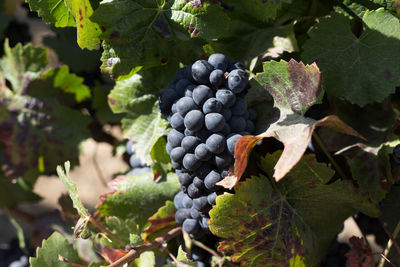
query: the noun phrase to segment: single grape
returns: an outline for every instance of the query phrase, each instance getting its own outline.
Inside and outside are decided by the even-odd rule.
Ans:
[[[188,97],[181,97],[177,102],[177,110],[182,117],[186,117],[184,116],[189,112],[193,110],[197,110],[198,108],[198,107],[195,103],[192,98]]]
[[[210,205],[214,205],[216,204],[216,200],[217,194],[216,192],[214,192],[210,193],[207,197],[207,200]]]
[[[244,115],[247,111],[247,104],[244,98],[237,98],[235,103],[231,108],[232,114],[238,116]]]
[[[208,84],[209,82],[209,76],[211,72],[214,68],[213,67],[210,63],[205,60],[197,60],[192,66],[191,68],[192,74],[193,79],[197,82],[201,84]]]
[[[130,157],[129,163],[132,168],[137,168],[142,166],[142,163],[139,158],[137,158],[135,154],[132,154]]]
[[[242,137],[240,134],[233,134],[229,136],[228,137],[226,141],[228,151],[233,155],[234,155],[235,147],[236,142]]]
[[[204,123],[204,116],[202,112],[198,110],[193,110],[189,112],[188,112],[185,117],[184,120],[184,124],[187,129],[191,131],[197,131],[201,129],[203,127]]]
[[[193,182],[194,186],[195,186],[200,189],[203,189],[204,188],[204,184],[203,180],[196,176],[193,180]]]
[[[254,132],[255,128],[254,124],[251,120],[247,120],[246,125],[245,131],[250,132],[248,133]]]
[[[229,175],[229,171],[225,169],[221,171],[220,174],[222,178],[224,178]]]
[[[223,71],[219,69],[216,69],[211,72],[209,77],[209,81],[214,87],[219,88],[220,86],[224,84],[225,80],[225,76]]]
[[[249,119],[254,122],[257,118],[257,114],[255,110],[252,108],[250,108],[248,109]]]
[[[219,154],[214,156],[214,162],[216,167],[221,169],[227,167],[232,163],[233,159],[232,155],[228,152],[230,151],[225,150],[225,151]]]
[[[219,113],[210,113],[205,115],[205,125],[207,129],[213,132],[218,132],[222,130],[224,128],[225,124],[225,120],[223,116]]]
[[[220,101],[219,101],[215,98],[209,98],[203,105],[202,109],[204,114],[215,113],[219,113],[222,109],[222,105]]]
[[[230,120],[232,116],[232,113],[230,109],[229,108],[226,108],[222,109],[221,113],[223,116],[226,122]]]
[[[208,86],[204,85],[200,85],[193,89],[192,97],[194,101],[198,106],[202,106],[206,100],[212,97],[213,97],[213,92]]]
[[[182,168],[182,164],[180,162],[176,162],[172,160],[171,161],[172,167],[177,170],[181,169]]]
[[[192,198],[196,198],[200,196],[201,196],[203,190],[198,188],[193,184],[193,183],[189,185],[187,189],[187,194]]]
[[[190,174],[186,172],[180,172],[178,176],[180,184],[187,186],[189,186],[193,181],[193,177],[194,179],[193,175]]]
[[[194,208],[200,211],[205,211],[208,207],[209,209],[209,205],[207,200],[207,196],[201,196],[201,197],[193,199],[193,208]]]
[[[215,171],[211,171],[206,177],[204,180],[204,184],[207,189],[213,191],[215,191],[217,188],[216,183],[220,181],[222,177],[221,177],[219,173]]]
[[[182,148],[184,149],[186,153],[192,153],[194,152],[196,147],[200,144],[200,140],[198,137],[192,136],[185,136],[182,141],[181,144]]]
[[[182,228],[186,233],[190,234],[194,234],[198,231],[200,226],[198,220],[192,219],[186,219],[183,223]]]
[[[174,113],[176,114],[173,114],[170,120],[171,126],[179,131],[183,131],[185,129],[184,122],[184,118],[178,113]]]
[[[184,194],[182,199],[182,203],[184,207],[184,208],[189,209],[191,209],[193,205],[193,199],[188,196],[189,195]]]
[[[186,152],[185,151],[182,147],[176,147],[171,151],[171,155],[170,156],[173,161],[180,163],[182,162],[183,158],[184,157]]]
[[[184,156],[182,164],[185,169],[192,171],[196,170],[201,164],[201,161],[200,161],[196,158],[194,154],[190,153],[188,153]]]
[[[175,219],[177,223],[181,225],[181,224],[185,223],[184,222],[187,218],[187,214],[186,209],[178,209],[176,213],[175,214]]]
[[[172,129],[169,133],[167,137],[167,140],[168,142],[171,146],[173,148],[180,146],[181,142],[184,137],[184,135],[180,132],[175,129]]]
[[[178,208],[178,210],[183,208],[184,207],[183,204],[183,198],[185,194],[181,191],[179,191],[174,197],[174,205],[177,210]]]
[[[177,113],[177,106],[176,102],[178,101],[176,101],[172,104],[171,109],[171,113]]]
[[[216,95],[217,100],[219,100],[225,108],[228,108],[234,105],[236,101],[236,97],[234,93],[232,91],[225,89],[219,89],[221,90],[217,90]]]
[[[178,97],[178,96],[175,91],[171,89],[167,89],[166,91],[162,92],[159,98],[159,108],[160,112],[164,115],[169,115],[169,114],[171,111],[171,107],[173,103]]]
[[[224,72],[225,72],[228,67],[229,63],[229,59],[226,55],[219,53],[215,53],[211,55],[210,55],[208,59],[208,62],[216,69],[218,69]]]
[[[178,97],[181,97],[185,95],[186,87],[190,85],[192,83],[188,80],[186,79],[182,79],[177,82],[175,91],[177,92]]]
[[[228,76],[228,87],[233,93],[237,94],[241,92],[245,89],[248,82],[248,76],[246,72],[244,70],[240,69],[235,69],[231,71]]]
[[[247,125],[247,124],[246,120],[243,117],[239,116],[232,116],[232,117],[229,123],[232,132],[240,132],[245,130]]]
[[[128,139],[128,142],[126,144],[126,152],[130,155],[132,155],[134,152],[132,146],[132,141],[131,143]]]
[[[192,207],[191,211],[189,212],[191,212],[191,216],[192,218],[197,220],[201,218],[201,216],[200,212],[196,209]]]
[[[207,149],[206,144],[202,143],[196,147],[196,148],[194,152],[197,159],[201,160],[202,161],[207,161],[212,157],[212,153]]]
[[[207,149],[213,153],[216,154],[222,153],[225,148],[225,137],[221,134],[212,134],[208,139],[207,137],[206,143]]]

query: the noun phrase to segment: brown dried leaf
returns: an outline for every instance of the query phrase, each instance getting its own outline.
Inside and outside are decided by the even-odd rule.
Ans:
[[[375,265],[371,248],[366,245],[363,241],[363,238],[359,238],[355,236],[352,236],[349,240],[352,246],[352,247],[345,255],[347,259],[347,263],[346,266],[349,267],[371,267],[375,266]]]

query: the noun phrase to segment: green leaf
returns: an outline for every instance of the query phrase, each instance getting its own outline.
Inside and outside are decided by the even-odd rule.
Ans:
[[[255,80],[266,89],[273,97],[275,101],[275,106],[281,109],[287,109],[299,114],[304,115],[308,108],[321,101],[323,93],[320,82],[321,82],[321,74],[316,64],[309,65],[305,65],[301,62],[299,63],[292,59],[288,62],[281,60],[280,62],[272,61],[265,63],[263,67],[263,72],[256,75]]]
[[[118,123],[122,120],[123,114],[114,114],[111,109],[108,102],[108,95],[110,92],[110,87],[112,87],[107,85],[109,84],[104,84],[99,82],[92,88],[93,92],[92,103],[92,107],[96,112],[96,117],[102,125],[110,123]]]
[[[150,224],[144,231],[142,235],[143,239],[147,242],[150,242],[156,238],[156,237],[161,236],[176,226],[175,215],[176,209],[173,202],[168,200],[164,206],[160,207],[156,213],[147,220]]]
[[[140,235],[139,237],[140,232],[139,226],[134,219],[124,219],[114,216],[109,216],[105,218],[105,225],[107,229],[108,229],[119,238],[125,242],[130,244],[133,245],[137,245],[131,243],[131,236],[137,236],[140,240],[137,240],[138,243],[141,240]]]
[[[172,166],[170,157],[166,151],[166,146],[167,142],[165,137],[163,136],[158,139],[158,140],[151,149],[150,154],[152,158],[153,163],[151,167],[152,167],[153,173],[157,176],[163,176],[167,175],[168,172],[172,170]]]
[[[4,208],[5,207],[15,207],[18,203],[25,202],[38,202],[42,198],[30,190],[22,186],[18,183],[12,183],[8,177],[5,177],[2,171],[0,171],[0,188],[2,188],[3,192],[7,192],[7,194],[0,194],[0,207]]]
[[[48,239],[43,241],[41,248],[37,248],[36,252],[36,256],[29,259],[30,265],[32,267],[55,267],[53,266],[62,267],[70,267],[71,265],[65,262],[61,262],[59,259],[59,255],[71,262],[77,263],[81,263],[78,254],[74,249],[72,245],[67,240],[67,239],[57,232],[54,232]]]
[[[74,17],[65,4],[65,2],[61,0],[25,0],[28,2],[31,11],[36,11],[41,18],[47,23],[53,24],[57,27],[72,27],[76,26]]]
[[[142,253],[139,258],[135,259],[135,260],[132,265],[132,267],[151,267],[156,266],[155,253],[152,251],[147,251],[143,253]]]
[[[153,104],[151,113],[145,113],[138,116],[133,116],[129,114],[122,121],[122,125],[124,129],[124,135],[127,137],[132,137],[135,143],[133,147],[136,153],[136,156],[145,163],[149,165],[153,163],[150,153],[157,141],[164,135],[166,135],[169,123],[163,118],[158,110],[158,101]]]
[[[159,207],[163,206],[166,200],[171,200],[180,188],[177,176],[173,173],[169,173],[165,181],[153,182],[153,173],[149,172],[135,176],[121,176],[113,181],[112,186],[113,191],[101,197],[102,202],[97,208],[100,216],[116,216],[121,218],[119,219],[131,219],[142,228],[147,223],[147,219],[155,213]]]
[[[172,68],[177,68],[179,62],[190,62],[202,53],[201,48],[203,41],[195,40],[187,40],[189,36],[181,31],[188,31],[185,25],[190,21],[195,21],[197,27],[201,29],[206,37],[213,36],[223,29],[216,26],[205,28],[209,23],[225,21],[225,14],[217,3],[202,2],[205,9],[209,11],[216,16],[209,16],[207,11],[205,15],[202,8],[197,9],[185,10],[185,14],[182,18],[177,14],[183,14],[184,10],[176,10],[177,6],[172,7],[174,1],[146,1],[112,0],[101,2],[99,7],[95,11],[91,19],[99,24],[104,30],[101,36],[103,40],[102,70],[116,76],[128,74],[132,68],[141,67],[147,68],[163,66],[162,72],[167,72]],[[194,4],[199,1],[190,1],[188,5]],[[174,19],[180,22],[179,25]]]
[[[216,38],[225,31],[226,31],[229,23],[229,18],[223,11],[222,7],[218,4],[216,4],[211,1],[207,2],[207,1],[200,2],[195,0],[190,1],[182,0],[176,0],[171,8],[171,20],[172,20],[180,24],[183,28],[188,30],[192,37],[199,37],[210,40]]]
[[[0,60],[0,71],[11,84],[14,92],[20,94],[26,89],[31,81],[39,78],[39,77],[48,63],[48,50],[39,47],[35,47],[29,44],[23,46],[19,44],[12,48],[10,48],[7,38],[4,44],[4,56]]]
[[[268,21],[268,19],[273,19],[275,18],[277,14],[277,10],[281,8],[282,4],[282,2],[291,3],[291,0],[266,1],[254,0],[242,0],[242,2],[244,6],[248,11],[250,13],[255,17],[261,21]]]
[[[338,13],[334,13],[328,18],[321,18],[319,23],[308,33],[310,37],[305,43],[302,58],[308,62],[316,61],[324,75],[324,87],[329,95],[344,98],[352,103],[362,106],[375,101],[381,101],[390,94],[395,92],[395,88],[400,82],[400,66],[395,59],[400,58],[400,26],[399,19],[383,9],[371,11],[366,11],[362,19],[364,27],[360,37],[356,37],[351,30],[350,19]]]
[[[84,239],[87,232],[87,226],[89,222],[90,218],[89,212],[84,206],[78,195],[77,188],[76,184],[73,182],[69,176],[70,165],[70,161],[64,162],[65,173],[61,166],[57,166],[57,173],[60,179],[67,188],[69,195],[72,200],[74,208],[75,208],[80,216],[80,218],[75,226],[74,231],[75,237],[82,236]]]
[[[95,23],[89,19],[93,13],[93,9],[89,0],[64,0],[64,2],[75,19],[77,31],[77,38],[79,46],[83,49],[85,48],[91,50],[99,48],[100,39],[99,37],[101,33],[100,27]]]
[[[314,156],[307,155],[287,174],[286,179],[276,184],[263,176],[252,178],[238,184],[235,190],[235,194],[225,194],[217,197],[216,205],[210,212],[210,229],[212,233],[225,239],[219,246],[220,251],[232,254],[232,259],[248,266],[313,266],[317,264],[326,251],[339,230],[344,220],[358,209],[371,216],[378,216],[378,210],[365,197],[358,193],[348,184],[339,181],[327,184],[335,173],[324,164],[317,162]],[[273,168],[282,153],[278,151],[261,159],[260,167],[272,178]]]

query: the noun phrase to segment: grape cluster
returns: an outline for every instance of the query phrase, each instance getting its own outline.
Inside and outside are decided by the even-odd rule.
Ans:
[[[230,62],[227,56],[217,53],[212,55],[206,60],[198,60],[193,65],[177,70],[176,79],[168,85],[168,89],[161,94],[159,101],[160,111],[167,116],[172,128],[167,138],[167,151],[171,158],[171,162],[178,175],[182,190],[175,197],[174,202],[177,210],[175,218],[178,223],[182,225],[184,231],[188,233],[194,238],[201,236],[208,231],[208,212],[215,203],[216,196],[222,192],[222,188],[215,184],[228,175],[228,170],[234,160],[233,156],[236,142],[241,136],[251,134],[254,130],[254,122],[256,118],[256,111],[248,107],[244,98],[249,86],[248,77],[241,62]]]
[[[126,150],[127,152],[130,156],[129,161],[129,163],[132,168],[133,169],[126,174],[132,176],[137,175],[150,171],[150,168],[143,164],[140,159],[136,157],[136,154],[134,150],[133,151],[132,142],[130,141],[128,141],[126,145]]]

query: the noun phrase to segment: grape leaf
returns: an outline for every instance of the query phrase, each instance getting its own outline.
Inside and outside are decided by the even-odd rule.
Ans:
[[[85,48],[91,50],[99,48],[100,39],[99,37],[101,33],[100,27],[95,23],[89,19],[93,13],[93,9],[89,0],[64,0],[64,2],[75,19],[77,31],[77,38],[79,46],[83,49]]]
[[[83,79],[68,72],[68,67],[64,66],[57,69],[49,69],[45,74],[43,71],[47,63],[47,50],[29,45],[24,46],[18,45],[13,48],[9,48],[6,42],[4,57],[0,59],[1,63],[0,88],[0,126],[2,130],[0,134],[0,142],[5,145],[5,154],[0,163],[5,175],[14,179],[21,177],[32,182],[40,173],[47,174],[53,174],[57,165],[61,162],[70,159],[73,164],[77,164],[78,160],[80,142],[88,137],[89,133],[86,127],[89,119],[80,112],[69,107],[76,104],[75,99],[81,100],[91,95],[88,88],[82,84]],[[11,88],[7,87],[4,78],[11,82]]]
[[[157,212],[148,219],[148,222],[151,224],[143,231],[142,238],[147,242],[152,241],[155,237],[160,236],[167,232],[176,226],[175,213],[176,209],[172,201],[166,201],[165,205],[159,208]]]
[[[356,192],[349,184],[339,181],[327,185],[334,172],[322,163],[318,163],[313,155],[306,155],[300,161],[288,174],[286,179],[278,183],[263,176],[255,177],[239,183],[235,189],[235,194],[225,194],[217,197],[216,204],[210,212],[210,229],[212,233],[225,239],[220,243],[218,250],[232,255],[232,259],[248,266],[313,266],[317,264],[328,248],[344,220],[357,209],[371,216],[377,216],[379,212],[374,205],[368,202],[367,198]],[[281,152],[278,151],[261,159],[260,166],[271,178],[273,173],[273,167],[280,157]]]
[[[63,267],[67,267],[72,266],[68,263],[59,261],[59,255],[71,262],[78,263],[78,264],[82,262],[79,257],[77,252],[64,236],[57,232],[54,232],[48,239],[43,241],[41,248],[37,248],[36,252],[36,256],[29,258],[30,266],[35,267],[51,267],[56,266]]]
[[[364,26],[361,36],[357,38],[351,31],[350,19],[338,13],[334,13],[328,18],[321,18],[319,23],[308,33],[310,37],[304,45],[304,51],[301,57],[307,62],[316,61],[324,73],[324,87],[329,95],[344,98],[352,103],[362,106],[375,101],[381,101],[390,94],[395,92],[395,88],[400,82],[400,66],[395,59],[400,58],[400,24],[399,19],[383,9],[371,11],[366,11],[362,19]]]
[[[41,18],[47,23],[51,23],[58,27],[75,27],[76,25],[74,17],[67,7],[64,1],[56,0],[27,0],[31,11],[36,11]]]
[[[115,235],[126,243],[131,244],[130,241],[130,235],[137,235],[141,232],[137,224],[134,219],[124,219],[114,216],[109,216],[105,218],[105,224],[108,230],[109,230]]]
[[[158,140],[153,146],[150,152],[150,154],[152,158],[153,163],[151,167],[154,174],[154,180],[161,176],[165,176],[170,171],[172,171],[172,167],[171,160],[167,152],[166,151],[166,146],[167,142],[165,137],[163,136],[158,139]]]
[[[12,183],[9,178],[6,177],[0,169],[0,186],[3,192],[7,192],[7,194],[0,194],[0,207],[15,207],[18,203],[23,202],[36,202],[42,199],[41,197],[34,193],[30,190],[22,186],[18,183]]]
[[[205,41],[188,40],[188,32],[192,37],[207,38],[214,38],[226,28],[218,26],[227,24],[228,18],[217,1],[186,1],[182,0],[176,1],[131,1],[127,0],[121,1],[111,0],[113,1],[102,1],[90,19],[99,24],[104,30],[101,36],[103,40],[102,70],[116,76],[129,73],[132,68],[141,66],[148,68],[159,66],[168,66],[162,70],[166,72],[169,68],[176,67],[179,62],[190,62],[198,56],[198,50],[201,50],[201,45]]]
[[[316,126],[326,126],[334,129],[340,132],[360,137],[358,133],[344,123],[336,116],[328,116],[318,121],[303,116],[309,107],[318,102],[322,95],[322,91],[320,87],[320,74],[316,65],[306,65],[299,63],[292,59],[288,62],[282,61],[278,62],[272,61],[264,64],[264,72],[257,74],[255,79],[259,84],[252,98],[256,98],[260,95],[260,100],[264,100],[265,91],[267,91],[274,97],[274,108],[270,107],[263,101],[259,104],[258,113],[263,115],[264,120],[258,119],[257,127],[262,133],[256,136],[245,136],[239,139],[235,146],[235,161],[234,174],[217,183],[226,188],[233,188],[244,172],[247,165],[247,159],[251,150],[260,139],[267,137],[273,137],[280,141],[284,144],[284,148],[281,158],[275,167],[274,178],[278,181],[283,178],[300,159],[305,151],[311,139],[314,130]],[[262,91],[259,86],[264,89]]]
[[[101,204],[96,207],[100,216],[116,216],[122,219],[133,219],[141,228],[147,223],[147,219],[155,213],[159,207],[163,206],[166,200],[171,200],[175,194],[180,190],[179,183],[176,175],[172,173],[169,173],[164,182],[163,180],[156,182],[152,181],[152,172],[149,172],[135,176],[120,176],[114,180],[110,185],[113,191],[107,194],[101,196]]]
[[[275,18],[277,14],[277,10],[281,8],[282,4],[282,2],[291,3],[291,0],[280,0],[276,1],[258,0],[242,0],[242,2],[245,8],[255,17],[261,21],[268,21],[269,19],[273,19]]]
[[[29,44],[24,46],[18,44],[11,49],[7,38],[4,44],[4,56],[0,60],[0,71],[7,80],[11,83],[13,91],[16,93],[22,93],[28,86],[31,81],[39,78],[48,62],[48,51],[42,48],[33,46]]]

